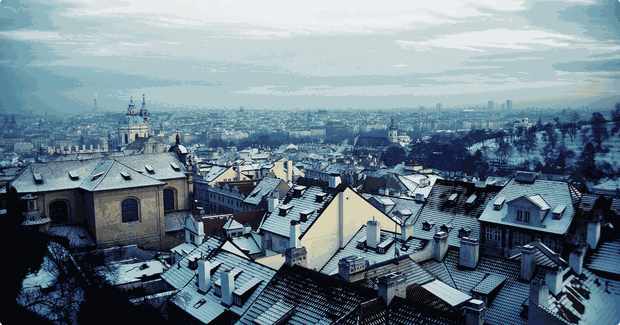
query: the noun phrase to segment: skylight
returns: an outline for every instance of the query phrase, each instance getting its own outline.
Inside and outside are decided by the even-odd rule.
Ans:
[[[92,181],[96,180],[97,179],[103,175],[104,173],[105,172],[101,172],[94,174],[92,177]]]
[[[128,173],[124,171],[121,172],[122,177],[126,180],[131,180],[131,175]]]
[[[154,174],[155,172],[153,167],[152,166],[147,164],[146,166],[145,164],[145,168],[149,174]]]
[[[43,178],[41,174],[39,173],[34,173],[33,176],[36,183],[39,184],[43,183]]]
[[[77,171],[69,171],[68,173],[70,178],[72,179],[70,180],[74,180],[74,181],[79,179],[79,173],[78,175]]]
[[[175,163],[170,163],[170,164],[173,169],[174,170],[178,172],[180,171],[180,167]]]

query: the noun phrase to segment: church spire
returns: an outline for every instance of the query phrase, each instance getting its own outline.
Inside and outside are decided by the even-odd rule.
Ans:
[[[179,133],[177,133],[176,138],[176,144],[179,145],[180,145],[180,138]]]

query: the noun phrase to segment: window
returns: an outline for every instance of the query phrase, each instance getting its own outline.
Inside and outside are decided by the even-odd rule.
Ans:
[[[530,242],[530,236],[526,234],[516,232],[514,233],[513,234],[513,246],[522,246]]]
[[[286,240],[280,239],[279,240],[279,246],[281,249],[285,249],[288,248],[288,242]]]
[[[530,212],[526,211],[524,213],[524,221],[529,223],[530,221]]]
[[[272,249],[272,241],[271,236],[270,234],[268,238],[265,242],[265,248],[268,249]]]
[[[29,210],[34,210],[34,203],[35,202],[32,201],[28,202]]]
[[[195,242],[195,235],[190,233],[190,240],[191,242]]]
[[[125,200],[123,200],[121,205],[122,211],[122,223],[137,221],[139,220],[139,210],[138,205],[139,207],[138,201],[135,199],[130,198]]]
[[[488,240],[492,240],[501,242],[501,231],[500,229],[486,228],[486,234],[485,238]]]
[[[523,217],[523,211],[519,210],[517,210],[517,215],[516,220],[518,221],[522,221]]]
[[[164,210],[168,211],[169,210],[174,210],[175,208],[175,194],[174,190],[170,188],[167,188],[163,190],[163,192]]]
[[[68,223],[69,219],[69,202],[65,200],[58,200],[50,203],[49,208],[50,217],[53,224],[57,224]]]

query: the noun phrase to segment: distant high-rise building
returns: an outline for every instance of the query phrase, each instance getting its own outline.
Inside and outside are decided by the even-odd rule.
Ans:
[[[502,103],[501,108],[503,110],[506,108],[505,103]]]
[[[94,106],[94,110],[97,110],[98,109],[97,98],[97,92],[95,92]]]
[[[491,110],[493,109],[494,105],[493,101],[488,101],[488,109]]]
[[[441,110],[442,106],[442,105],[441,103],[437,103],[436,106],[437,114],[439,114]]]
[[[506,109],[510,110],[511,108],[512,110],[512,105],[513,101],[511,100],[507,100],[506,103]]]

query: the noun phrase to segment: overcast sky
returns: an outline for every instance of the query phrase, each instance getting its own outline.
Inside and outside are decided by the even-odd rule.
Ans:
[[[620,50],[619,0],[513,1],[480,0],[476,1],[437,0],[429,1],[257,1],[141,1],[90,1],[82,0],[26,1],[0,0],[0,113],[20,113],[29,109],[38,114],[63,112],[74,113],[91,108],[97,91],[100,105],[109,111],[125,112],[131,92],[137,97],[145,94],[151,110],[197,107],[314,108],[381,108],[431,106],[441,102],[444,106],[485,105],[490,100],[498,104],[512,98],[515,108],[535,107],[604,106],[618,99]]]

